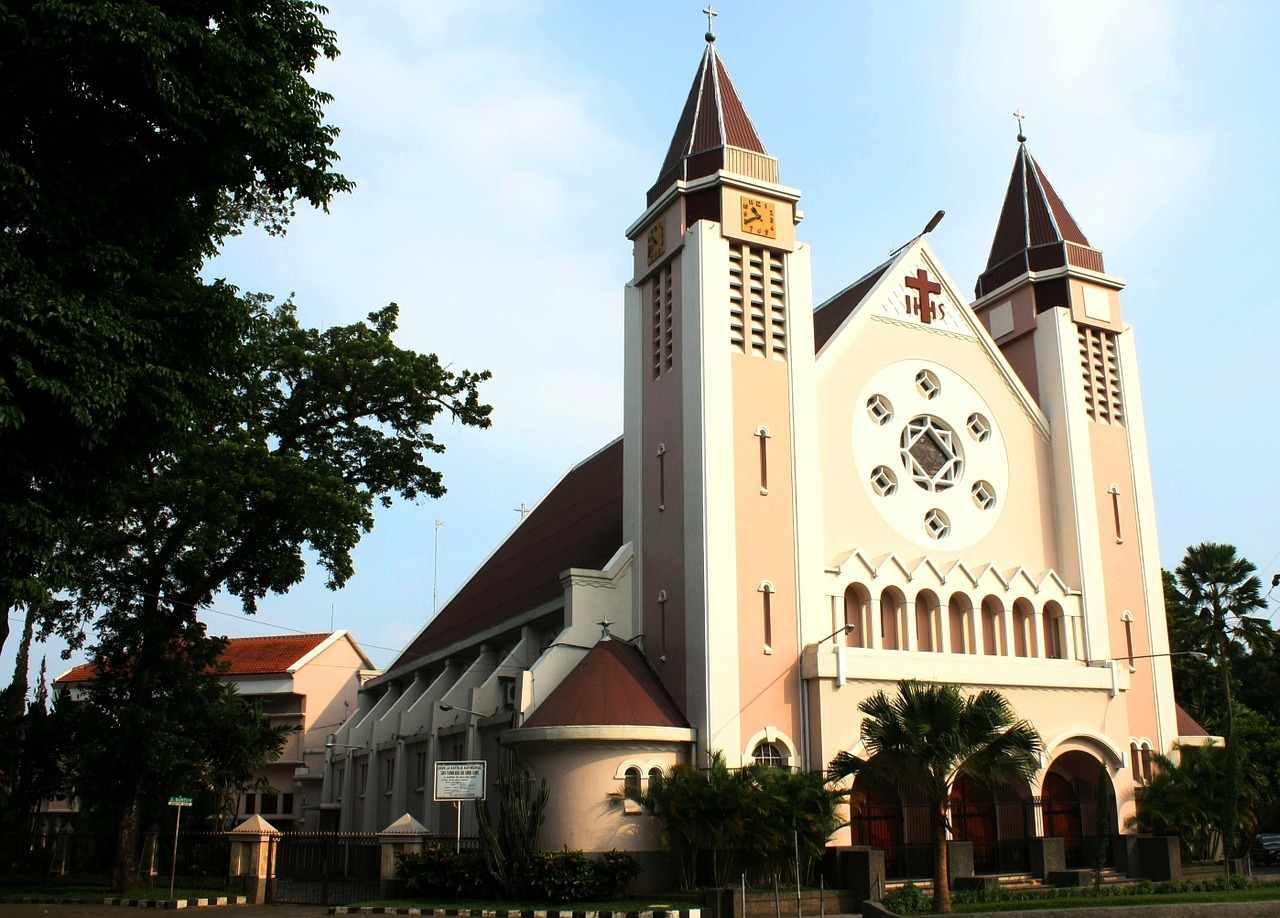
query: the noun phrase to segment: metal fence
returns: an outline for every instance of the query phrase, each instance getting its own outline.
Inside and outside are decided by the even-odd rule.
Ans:
[[[324,905],[338,905],[378,898],[382,855],[377,833],[330,833],[287,833],[279,837],[271,848],[274,861],[275,884],[270,896],[272,901]]]

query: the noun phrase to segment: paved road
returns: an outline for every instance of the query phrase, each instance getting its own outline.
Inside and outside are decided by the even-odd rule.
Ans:
[[[72,904],[4,903],[0,905],[0,918],[153,918],[174,912],[158,909],[83,903]],[[283,904],[279,905],[254,905],[189,908],[177,913],[192,918],[317,918],[328,915],[328,906]]]

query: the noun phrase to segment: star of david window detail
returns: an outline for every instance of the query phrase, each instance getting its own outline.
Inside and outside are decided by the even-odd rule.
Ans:
[[[945,491],[954,486],[959,479],[963,468],[963,458],[953,430],[940,420],[928,415],[917,417],[908,422],[901,435],[900,448],[902,464],[917,485],[927,491],[934,493]]]

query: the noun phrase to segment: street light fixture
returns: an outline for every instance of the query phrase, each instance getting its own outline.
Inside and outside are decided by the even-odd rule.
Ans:
[[[483,717],[490,716],[480,712],[446,703],[440,703],[438,707],[442,712],[457,711],[469,714],[478,717]]]
[[[841,634],[848,635],[853,634],[856,629],[855,624],[846,624],[835,631],[818,641],[815,646],[819,646],[823,643]]]

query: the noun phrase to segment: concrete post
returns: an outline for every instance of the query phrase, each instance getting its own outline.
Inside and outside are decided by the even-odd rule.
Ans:
[[[274,897],[275,873],[274,847],[282,833],[259,815],[250,817],[228,833],[231,842],[230,847],[229,890],[244,895],[249,904],[264,904]]]
[[[431,835],[430,831],[410,814],[406,813],[379,833],[379,838],[381,853],[380,889],[379,898],[397,898],[403,894],[403,881],[397,874],[397,855],[422,853]]]

